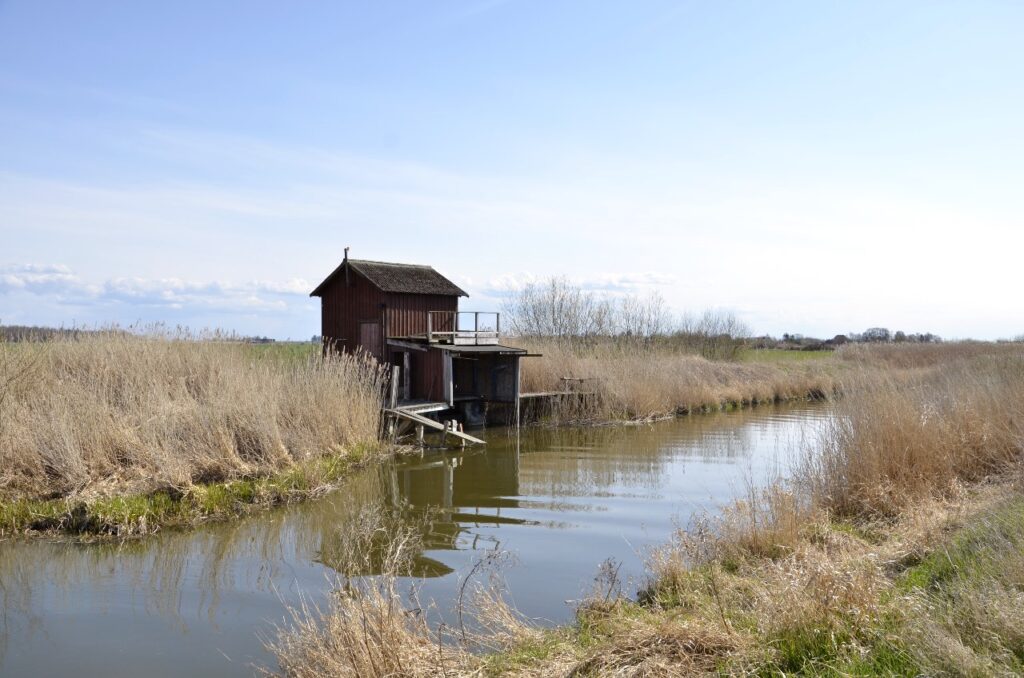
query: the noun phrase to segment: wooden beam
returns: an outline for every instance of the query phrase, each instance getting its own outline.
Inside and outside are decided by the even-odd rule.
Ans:
[[[408,411],[398,408],[393,409],[389,408],[384,411],[392,415],[410,420],[425,427],[435,430],[445,432],[475,444],[486,444],[486,441],[467,434],[461,431],[455,430],[430,419]]]

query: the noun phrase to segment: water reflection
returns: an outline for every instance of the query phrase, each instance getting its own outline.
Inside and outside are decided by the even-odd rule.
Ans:
[[[380,572],[384,538],[402,526],[417,531],[424,545],[408,574],[426,580],[420,595],[442,601],[451,599],[459,577],[483,551],[510,551],[519,563],[504,573],[514,602],[525,614],[555,621],[567,620],[572,610],[563,603],[585,590],[599,563],[610,555],[623,562],[623,574],[641,576],[643,548],[666,540],[677,514],[684,519],[694,510],[728,500],[742,487],[744,476],[758,477],[782,462],[807,430],[826,415],[823,409],[790,407],[699,417],[640,427],[526,431],[519,441],[503,432],[490,432],[487,451],[426,456],[367,470],[323,500],[184,533],[167,533],[148,540],[117,545],[35,541],[0,542],[0,675],[100,673],[111,675],[252,674],[252,665],[270,661],[260,642],[284,616],[284,605],[298,602],[302,592],[315,601],[327,593],[336,575],[363,576]],[[363,522],[369,514],[379,521],[376,541],[367,541]],[[364,556],[355,562],[348,556],[356,550]]]

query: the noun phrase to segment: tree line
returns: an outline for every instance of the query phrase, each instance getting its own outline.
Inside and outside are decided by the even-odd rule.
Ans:
[[[674,346],[715,359],[734,358],[751,334],[749,327],[730,311],[708,310],[698,314],[676,314],[670,310],[661,294],[612,296],[585,289],[563,277],[553,277],[544,281],[528,284],[511,295],[503,305],[503,325],[514,335],[526,338],[540,338],[581,345],[610,340],[622,344],[657,344],[665,346]]]

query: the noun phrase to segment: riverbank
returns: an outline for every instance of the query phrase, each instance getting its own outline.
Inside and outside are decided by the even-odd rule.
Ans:
[[[1024,606],[1019,598],[1024,587],[1024,501],[1021,490],[1021,442],[1024,438],[1024,360],[1017,349],[950,349],[924,355],[889,351],[872,359],[878,364],[900,363],[900,371],[881,370],[848,385],[816,453],[805,455],[788,478],[731,506],[722,515],[678,532],[670,543],[650,554],[650,580],[634,596],[620,590],[613,567],[603,569],[598,595],[580,605],[575,625],[540,630],[494,602],[476,612],[493,632],[470,642],[405,615],[385,587],[333,598],[322,619],[304,618],[274,647],[286,676],[308,676],[329,668],[333,675],[385,675],[397,665],[408,675],[628,675],[731,674],[896,675],[1017,675],[1024,667]],[[855,365],[866,357],[860,351],[844,358]],[[487,655],[469,651],[481,647],[495,648]]]
[[[1019,603],[1024,581],[1020,544],[1024,543],[1024,503],[1020,482],[1024,405],[1024,358],[1014,351],[988,352],[972,346],[958,352],[858,351],[846,359],[898,365],[913,372],[878,374],[847,389],[818,452],[805,456],[790,479],[734,505],[724,515],[678,535],[650,558],[650,582],[634,597],[584,603],[574,627],[547,633],[486,659],[486,671],[505,674],[577,671],[575,675],[669,675],[680,670],[725,674],[932,675],[1015,675],[1022,671],[1024,610]]]
[[[115,330],[69,339],[0,345],[0,529],[0,536],[43,530],[124,536],[149,533],[167,525],[181,525],[243,513],[254,507],[283,503],[319,494],[331,488],[354,467],[392,453],[378,442],[380,401],[385,375],[373,361],[349,356],[322,356],[317,352],[268,352],[234,341],[205,340],[174,333],[135,335]]]
[[[237,518],[255,510],[312,499],[337,489],[350,474],[369,463],[377,463],[393,456],[376,445],[348,450],[342,455],[333,455],[297,463],[286,471],[222,482],[193,484],[183,489],[172,488],[137,494],[113,494],[88,498],[72,497],[53,499],[16,499],[0,504],[0,538],[30,534],[40,535],[62,533],[91,537],[105,536],[123,538],[147,535],[166,528],[191,527],[205,521]]]
[[[604,341],[596,343],[533,340],[523,344],[530,352],[542,356],[523,360],[522,387],[523,392],[556,392],[568,389],[586,393],[586,397],[558,399],[536,416],[549,425],[582,425],[599,423],[649,421],[693,413],[725,410],[757,404],[832,397],[841,389],[843,380],[859,370],[856,366],[830,355],[810,360],[772,354],[767,360],[754,350],[733,361],[712,361],[670,344]]]

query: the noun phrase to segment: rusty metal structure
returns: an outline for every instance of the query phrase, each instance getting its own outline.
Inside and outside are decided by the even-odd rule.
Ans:
[[[322,334],[326,350],[364,352],[392,367],[396,403],[390,405],[418,415],[447,412],[466,425],[478,425],[504,417],[506,421],[517,420],[520,392],[520,359],[528,354],[526,350],[501,344],[501,314],[490,312],[459,312],[459,299],[469,295],[430,266],[351,259],[346,248],[343,262],[310,293],[321,300]]]

